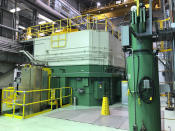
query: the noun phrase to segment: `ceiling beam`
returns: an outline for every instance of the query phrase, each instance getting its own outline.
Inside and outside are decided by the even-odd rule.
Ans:
[[[105,18],[105,16],[109,18],[113,18],[126,15],[127,14],[130,12],[130,8],[134,5],[136,5],[136,2],[133,0],[129,0],[124,3],[116,4],[109,4],[103,7],[90,9],[88,10],[83,11],[82,14],[96,14],[96,16],[97,16],[101,19]],[[154,9],[159,9],[160,7],[159,0],[154,0],[153,5]],[[150,1],[146,0],[143,2],[147,3]]]

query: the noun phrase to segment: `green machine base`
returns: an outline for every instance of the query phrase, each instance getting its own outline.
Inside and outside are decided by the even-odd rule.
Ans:
[[[102,104],[102,97],[106,95],[109,99],[109,103],[112,104],[118,101],[120,101],[121,93],[121,82],[123,70],[121,68],[119,69],[111,66],[99,65],[80,65],[78,66],[54,66],[50,67],[52,70],[51,88],[70,87],[72,87],[73,91],[73,97],[75,102],[76,99],[76,104],[78,105],[91,106],[97,106]],[[67,102],[65,99],[63,102]]]

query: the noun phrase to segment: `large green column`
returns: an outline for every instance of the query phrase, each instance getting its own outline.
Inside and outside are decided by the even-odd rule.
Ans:
[[[152,37],[148,36],[137,36],[133,33],[134,31],[137,35],[142,33],[143,34],[146,30],[146,22],[145,8],[143,7],[141,8],[140,9],[140,13],[138,17],[135,10],[132,13],[132,21],[131,26],[133,30],[131,34],[131,51],[129,57],[127,57],[127,67],[129,94],[128,98],[129,122],[129,127],[130,131],[161,131],[160,112],[160,99],[159,90],[158,69],[158,60],[155,54],[153,53],[152,48]]]

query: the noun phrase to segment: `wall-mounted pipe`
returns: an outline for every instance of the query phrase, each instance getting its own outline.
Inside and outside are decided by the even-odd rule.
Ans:
[[[0,24],[0,28],[1,27],[11,30],[15,32],[22,32],[18,30],[4,25]]]
[[[81,15],[81,13],[77,10],[70,4],[66,1],[64,0],[59,0],[60,2],[70,8],[70,10],[78,16],[79,15]]]
[[[66,19],[66,17],[55,10],[41,1],[42,0],[25,0],[29,3],[33,3],[35,5],[40,7],[47,12],[53,15],[58,18]]]

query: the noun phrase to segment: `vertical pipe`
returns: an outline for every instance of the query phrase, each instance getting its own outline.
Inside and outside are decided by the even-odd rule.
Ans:
[[[152,0],[149,0],[149,33],[152,34]]]
[[[74,97],[74,108],[76,105],[76,97]]]
[[[15,12],[14,25],[14,29],[16,29],[17,17],[17,0],[15,0]],[[16,32],[14,32],[14,40],[16,40]]]
[[[134,61],[134,53],[132,49],[132,60],[133,74],[133,82],[134,92],[133,90],[134,98],[134,122],[135,126],[134,124],[135,128],[137,126],[136,121],[136,94],[135,90],[136,92],[135,79],[135,68],[134,64],[135,66]]]
[[[174,37],[173,39],[172,43],[173,41],[172,47],[172,51],[173,55],[172,53],[173,57],[172,68],[172,77],[173,85],[173,89],[174,91],[174,86],[175,76],[174,72],[175,74],[174,68],[175,70],[175,55],[174,50],[175,52],[174,48],[175,50],[174,46],[175,42],[174,44]],[[174,109],[175,107],[175,97],[174,99]]]

